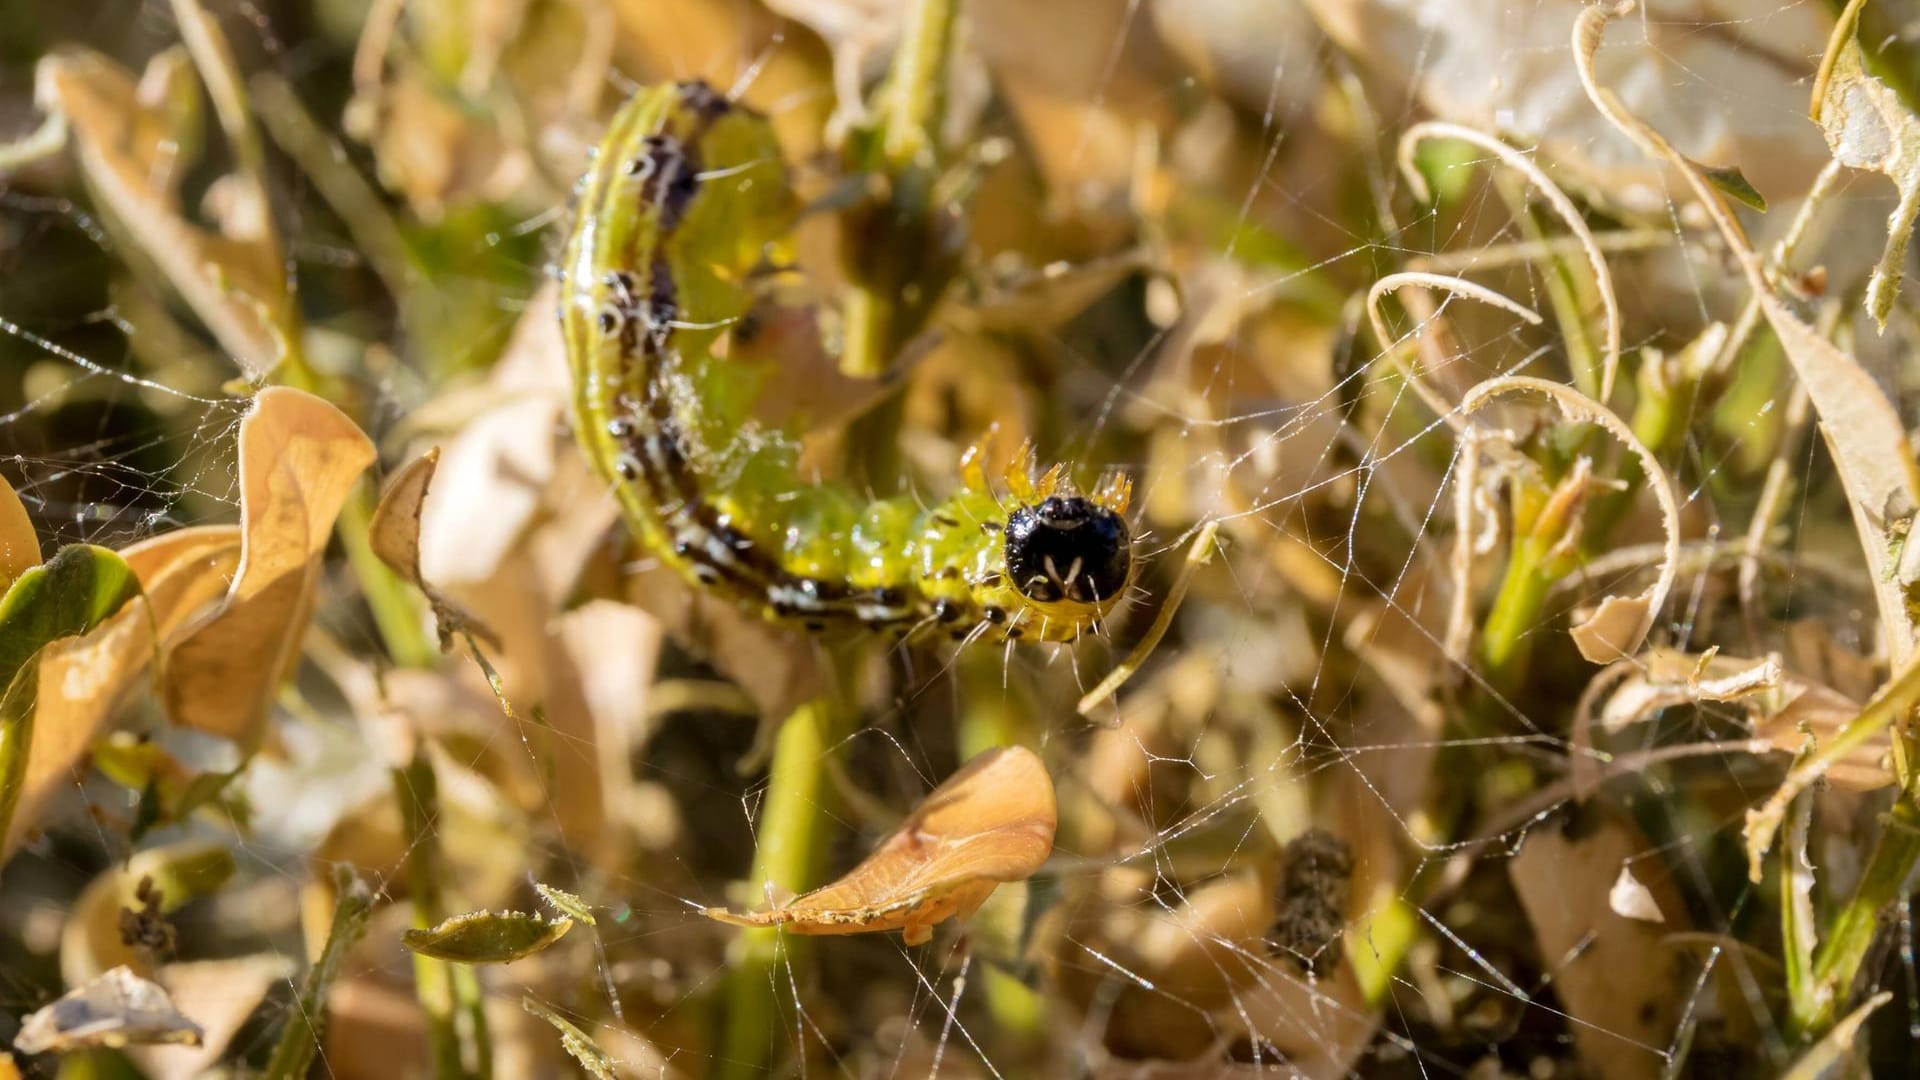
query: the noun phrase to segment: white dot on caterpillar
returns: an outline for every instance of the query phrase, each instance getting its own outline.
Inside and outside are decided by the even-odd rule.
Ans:
[[[804,587],[813,585],[812,581],[805,581],[802,588],[778,583],[770,586],[766,590],[773,607],[790,609],[800,613],[821,611],[821,603],[814,588]]]
[[[640,476],[641,470],[640,461],[629,453],[620,453],[615,460],[615,470],[622,479],[630,481],[635,480]]]

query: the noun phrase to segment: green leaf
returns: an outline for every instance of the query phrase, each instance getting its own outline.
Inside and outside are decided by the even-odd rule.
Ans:
[[[1747,179],[1737,165],[1718,167],[1699,165],[1700,172],[1712,185],[1723,193],[1756,211],[1765,212],[1767,208],[1766,200]]]
[[[46,645],[61,638],[83,635],[115,613],[141,591],[137,579],[125,562],[111,550],[90,545],[71,545],[60,550],[51,561],[23,572],[0,599],[0,685],[10,686],[21,669]]]
[[[571,929],[574,920],[562,918],[550,922],[536,915],[526,913],[477,911],[454,916],[429,929],[409,929],[403,936],[403,945],[416,953],[451,962],[467,964],[509,963],[550,947]]]
[[[533,885],[543,901],[561,915],[574,919],[589,925],[598,925],[586,902],[575,894],[537,882]]]
[[[616,1074],[612,1060],[584,1031],[531,997],[523,997],[522,1004],[525,1010],[551,1024],[561,1035],[563,1048],[594,1080],[614,1080]]]

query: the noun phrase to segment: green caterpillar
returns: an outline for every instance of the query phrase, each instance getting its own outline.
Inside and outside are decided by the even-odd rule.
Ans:
[[[1035,482],[1022,465],[1004,477],[1012,502],[997,498],[975,453],[964,464],[960,489],[931,507],[906,498],[867,500],[841,484],[803,482],[798,471],[799,440],[790,432],[768,430],[749,416],[758,382],[751,365],[727,361],[726,349],[752,302],[748,278],[793,222],[793,208],[780,149],[767,122],[697,81],[643,89],[616,114],[579,186],[564,258],[560,313],[574,388],[574,427],[587,457],[615,489],[626,517],[644,543],[693,582],[774,619],[796,622],[815,632],[843,627],[1069,641],[1097,623],[1124,595],[1134,572],[1126,478],[1111,473],[1091,498],[1075,491],[1057,466]]]

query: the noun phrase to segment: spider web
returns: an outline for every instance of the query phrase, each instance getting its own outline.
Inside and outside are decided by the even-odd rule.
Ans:
[[[1085,183],[1089,234],[1141,210],[1168,232],[1078,311],[998,354],[1024,386],[989,405],[958,403],[943,436],[1014,409],[1067,462],[1132,472],[1144,568],[1138,602],[1081,646],[891,655],[853,730],[820,762],[829,869],[845,869],[993,730],[1037,741],[1060,793],[1061,833],[1048,866],[922,948],[890,935],[779,941],[763,1035],[787,1076],[1664,1075],[1783,1069],[1798,1051],[1780,1019],[1780,889],[1746,880],[1742,824],[1778,781],[1783,758],[1743,752],[1747,715],[1732,703],[1667,708],[1586,748],[1573,737],[1576,700],[1600,670],[1574,654],[1566,632],[1601,595],[1637,592],[1658,567],[1660,528],[1643,485],[1605,509],[1609,538],[1505,628],[1530,660],[1513,682],[1494,676],[1483,648],[1510,546],[1511,459],[1477,441],[1505,430],[1528,454],[1618,478],[1632,466],[1602,440],[1545,446],[1546,408],[1467,416],[1457,405],[1468,386],[1511,374],[1575,383],[1602,325],[1579,247],[1499,161],[1462,143],[1429,143],[1415,161],[1436,198],[1421,200],[1393,159],[1400,131],[1435,116],[1503,135],[1584,205],[1620,296],[1627,379],[1739,313],[1745,294],[1684,186],[1607,127],[1579,90],[1570,48],[1573,2],[1219,4],[1087,3],[1034,14],[1033,41],[990,40],[1000,4],[973,13],[992,88],[978,121],[1049,175]],[[0,461],[47,545],[125,543],[238,514],[234,436],[244,413],[214,339],[140,273],[70,172],[0,182]],[[581,893],[601,916],[571,968],[484,977],[502,1046],[540,1045],[500,1071],[559,1069],[546,1029],[511,1026],[523,985],[585,1027],[628,1074],[728,1075],[729,940],[697,908],[767,900],[741,887],[764,818],[766,775],[734,767],[757,750],[752,723],[697,703],[656,719],[634,762],[637,786],[662,823],[628,862],[592,862],[552,809],[487,834],[464,807],[431,829],[477,895],[512,896],[536,877]],[[1684,408],[1680,432],[1658,451],[1684,511],[1686,564],[1653,624],[1652,644],[1690,654],[1790,652],[1798,626],[1834,653],[1872,653],[1870,595],[1825,450],[1788,418],[1789,370],[1762,341]],[[565,220],[558,196],[429,221],[413,237],[468,302],[439,355],[369,356],[415,331],[310,177],[279,167],[276,203],[303,306],[334,370],[352,373],[377,436],[403,427],[451,386],[470,389],[538,295]],[[1822,4],[1700,2],[1622,19],[1600,56],[1601,79],[1696,157],[1737,163],[1778,204],[1750,227],[1772,242],[1826,158],[1803,101],[1829,25]],[[390,783],[325,660],[308,660],[274,720],[283,752],[249,767],[252,831],[212,833],[233,845],[249,893],[291,906],[321,839]],[[86,881],[130,850],[111,829],[70,824],[89,803],[123,813],[126,796],[77,777],[68,821],[8,869],[0,1033],[60,990],[49,931]],[[59,42],[86,43],[134,66],[179,38],[169,6],[147,2],[0,6],[0,24],[27,31],[0,47],[0,131],[30,128],[31,63]],[[321,117],[341,115],[360,5],[213,4],[247,66],[280,74]],[[1848,1000],[1894,992],[1867,1027],[1874,1065],[1896,1070],[1920,1039],[1910,919],[1901,898]],[[1843,335],[1888,206],[1884,190],[1844,181],[1803,246],[1845,300]],[[1884,799],[1836,790],[1820,794],[1811,854],[1829,912],[1863,872]],[[1113,701],[1081,717],[1072,703],[1124,657],[1166,597],[1203,522],[1222,538],[1161,645]],[[1791,488],[1767,545],[1759,628],[1742,618],[1733,562],[1712,552],[1747,533],[1761,479],[1777,459]],[[1389,341],[1370,332],[1365,291],[1385,273],[1421,268],[1466,276],[1544,316],[1541,326],[1437,289],[1386,300]],[[516,719],[445,753],[478,776],[503,757],[535,772],[591,747],[552,740],[518,700]],[[317,614],[325,639],[364,666],[382,647],[362,608],[334,597]],[[1906,413],[1905,310],[1884,338],[1856,329],[1856,349]],[[264,1058],[298,983],[289,976],[228,1053]],[[739,52],[744,85],[813,47],[797,32]],[[696,652],[666,646],[654,685],[717,686]],[[1332,834],[1351,869],[1295,879],[1313,829]],[[410,995],[408,958],[391,948],[353,976]],[[709,70],[703,55],[661,71],[616,55],[610,84]],[[319,1070],[341,1077],[392,1064],[329,1045]],[[288,918],[259,930],[282,955],[298,955],[298,926]],[[461,841],[469,830],[517,845],[509,866]],[[223,164],[217,151],[185,184],[191,206]],[[1471,617],[1464,647],[1449,622],[1463,580]],[[1410,363],[1449,406],[1437,414],[1404,374]],[[653,39],[714,45],[667,18]],[[1601,770],[1597,795],[1571,776],[1582,754]],[[1662,922],[1614,892],[1637,881]],[[1114,159],[1166,177],[1162,196]],[[1050,93],[1075,106],[1043,122]],[[1097,27],[1069,48],[1053,31]],[[854,58],[841,78],[878,77]]]

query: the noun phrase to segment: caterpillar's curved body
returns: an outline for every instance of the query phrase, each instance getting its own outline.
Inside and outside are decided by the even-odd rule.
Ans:
[[[725,359],[726,336],[751,305],[746,279],[793,220],[783,160],[768,123],[697,82],[644,89],[617,113],[580,185],[565,255],[560,314],[574,385],[574,422],[586,455],[615,488],[627,518],[647,545],[694,582],[779,620],[796,620],[817,631],[850,624],[908,632],[930,629],[1065,641],[1075,637],[1115,605],[1133,573],[1123,480],[1108,481],[1091,500],[1075,493],[1052,471],[1036,485],[1022,473],[1008,476],[1015,502],[1003,504],[975,463],[958,492],[928,507],[909,499],[864,500],[842,485],[803,482],[797,473],[798,439],[751,419],[756,377],[752,367]]]

